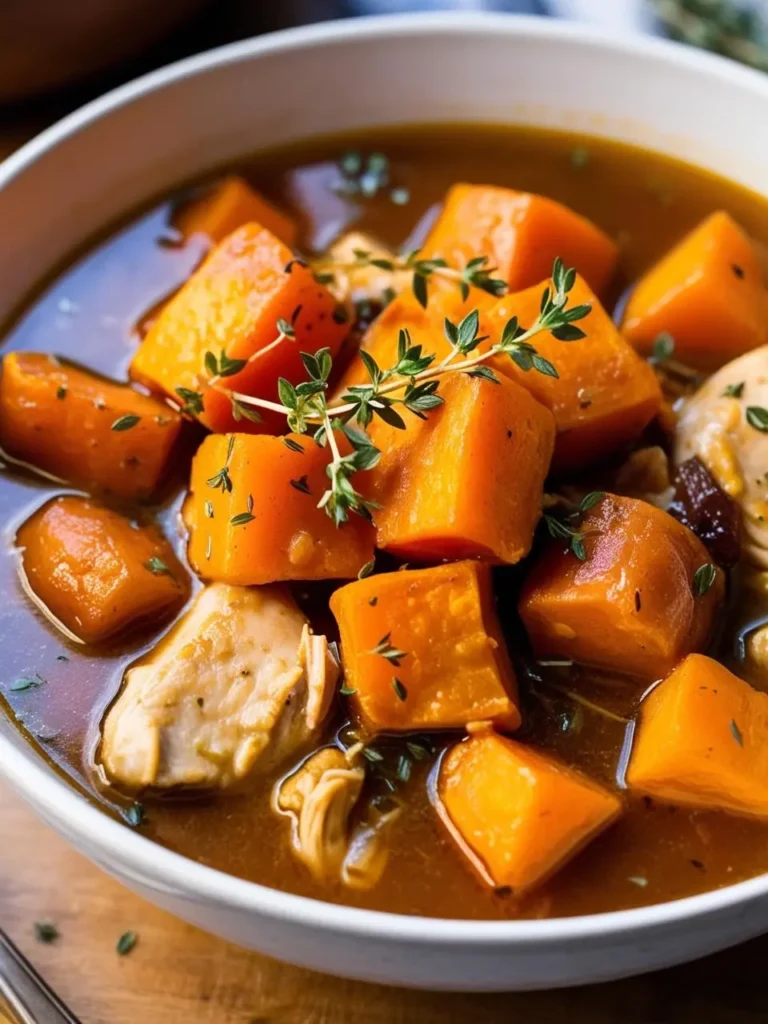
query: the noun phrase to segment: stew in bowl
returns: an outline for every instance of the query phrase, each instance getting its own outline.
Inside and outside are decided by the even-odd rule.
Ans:
[[[689,166],[625,145],[551,131],[454,125],[330,137],[261,154],[138,213],[52,281],[6,333],[0,390],[1,504],[12,527],[0,567],[8,600],[2,622],[8,656],[0,689],[8,715],[77,787],[127,826],[199,862],[283,890],[360,907],[431,916],[486,919],[559,917],[642,906],[721,887],[767,870],[768,798],[763,769],[768,743],[768,537],[765,529],[768,431],[768,204],[758,196]]]

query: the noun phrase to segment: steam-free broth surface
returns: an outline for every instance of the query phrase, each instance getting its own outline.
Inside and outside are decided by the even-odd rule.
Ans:
[[[417,246],[447,189],[456,181],[491,183],[550,196],[593,220],[621,245],[621,279],[614,287],[613,299],[710,211],[725,208],[757,241],[768,244],[768,203],[726,182],[649,153],[593,139],[538,131],[457,126],[392,130],[313,142],[254,157],[239,169],[264,196],[299,219],[299,250],[310,255],[322,251],[347,228],[358,228],[398,249]],[[251,780],[239,794],[143,800],[142,834],[199,862],[272,887],[325,900],[401,913],[464,918],[506,918],[574,915],[633,907],[703,892],[768,870],[768,826],[747,819],[666,806],[648,798],[631,798],[623,818],[536,891],[519,898],[487,888],[465,862],[428,801],[430,763],[415,763],[402,793],[406,808],[392,828],[390,857],[382,880],[369,892],[316,882],[291,853],[287,821],[274,815],[269,798],[273,778]],[[37,746],[96,801],[125,818],[132,800],[96,787],[91,768],[102,715],[118,691],[125,668],[152,645],[163,630],[144,632],[97,653],[68,642],[26,598],[18,581],[12,542],[17,527],[50,496],[70,491],[9,463],[0,475],[0,513],[6,525],[6,547],[0,566],[2,591],[6,596],[0,616],[4,655],[0,688],[6,707]],[[116,379],[124,379],[146,315],[185,281],[206,251],[197,238],[181,246],[170,224],[174,199],[139,214],[105,238],[44,289],[5,334],[5,349],[51,352]],[[621,784],[627,735],[639,693],[637,683],[575,668],[535,667],[536,679],[518,662],[525,722],[521,736],[613,787]],[[337,193],[339,156],[350,149],[387,154],[392,188],[360,201]],[[718,646],[722,659],[735,666],[738,631],[762,619],[763,611],[750,595],[748,611],[736,579]],[[185,533],[179,521],[180,488],[162,506],[141,510],[142,517],[156,518],[184,561]],[[515,567],[495,570],[501,623],[516,637],[515,607],[520,571]],[[327,607],[329,584],[296,584],[293,593],[321,629],[334,629]],[[338,712],[326,731],[329,743],[343,722]],[[575,702],[568,694],[576,690],[588,703]],[[190,445],[200,436],[190,424]]]

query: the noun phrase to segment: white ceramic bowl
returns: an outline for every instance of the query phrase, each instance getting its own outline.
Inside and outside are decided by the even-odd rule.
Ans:
[[[90,237],[131,208],[195,175],[257,149],[319,133],[413,121],[487,121],[564,126],[638,143],[694,161],[759,191],[768,185],[768,78],[716,58],[655,41],[612,40],[584,29],[554,22],[499,16],[434,16],[337,22],[240,43],[181,62],[114,91],[48,130],[0,166],[0,323],[43,277]],[[643,909],[569,919],[517,922],[473,922],[406,917],[324,904],[235,879],[171,853],[103,815],[49,769],[6,721],[0,721],[0,772],[50,825],[99,865],[150,900],[205,929],[278,958],[331,973],[403,985],[445,989],[499,990],[559,986],[608,979],[670,965],[742,941],[768,928],[768,875],[708,894]]]

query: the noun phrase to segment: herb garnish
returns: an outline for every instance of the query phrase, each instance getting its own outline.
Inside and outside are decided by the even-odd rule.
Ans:
[[[235,441],[235,434],[230,436],[225,463],[220,471],[212,477],[207,480],[207,484],[215,489],[220,489],[226,493],[232,492],[232,484],[228,469],[232,454]]]
[[[400,701],[403,702],[407,700],[408,692],[404,684],[396,677],[394,676],[392,684],[395,694]]]
[[[143,564],[145,568],[154,575],[162,575],[166,574],[172,576],[171,570],[169,568],[163,560],[156,556],[153,556]]]
[[[675,348],[675,342],[673,336],[668,332],[661,332],[657,337],[654,342],[651,356],[649,360],[653,365],[659,365],[666,361],[674,354]]]
[[[393,665],[399,668],[401,659],[407,656],[407,652],[402,651],[395,647],[391,643],[391,633],[388,632],[369,653],[383,657]]]
[[[722,393],[722,397],[730,397],[738,399],[741,398],[745,387],[745,382],[743,381],[737,383],[733,383],[726,386]]]
[[[38,941],[45,944],[50,944],[54,942],[60,937],[60,933],[57,927],[52,923],[48,921],[34,922],[35,937]]]
[[[436,354],[425,354],[421,345],[413,344],[408,330],[400,330],[395,365],[382,370],[370,354],[361,349],[360,357],[369,379],[367,384],[350,386],[338,404],[328,405],[327,396],[332,365],[331,350],[324,348],[313,354],[300,353],[310,379],[296,385],[281,377],[278,382],[279,403],[234,392],[229,396],[241,402],[284,414],[290,430],[298,434],[311,433],[317,445],[330,447],[331,459],[326,469],[330,484],[318,502],[338,527],[347,521],[351,512],[370,520],[372,511],[379,507],[356,490],[351,479],[355,473],[374,468],[382,454],[365,431],[375,415],[397,429],[405,429],[405,421],[396,406],[421,419],[444,402],[438,391],[442,375],[463,371],[495,382],[493,371],[484,364],[491,359],[504,356],[511,358],[520,369],[557,377],[556,367],[536,351],[530,340],[540,333],[549,333],[562,342],[577,341],[586,335],[575,323],[588,315],[592,306],[585,304],[569,307],[567,298],[576,280],[576,270],[567,269],[559,258],[553,265],[552,285],[543,291],[538,318],[525,330],[514,316],[507,322],[499,339],[479,355],[476,350],[486,337],[479,334],[479,312],[473,309],[459,324],[445,321],[445,334],[452,348],[448,356],[436,364]],[[470,283],[498,294],[497,284],[479,260],[469,262],[463,272],[450,271],[468,292]],[[412,261],[410,265],[426,302],[426,281],[429,275],[442,267],[442,261]],[[335,434],[344,433],[353,451],[342,456]],[[397,269],[393,261],[370,259],[371,265]],[[290,483],[309,494],[305,478]],[[213,486],[223,486],[219,475],[208,482]]]
[[[749,406],[746,410],[746,419],[749,425],[762,432],[768,432],[768,409],[757,406]]]
[[[357,692],[356,688],[348,686],[346,682],[339,688],[339,693],[344,696],[352,696]]]
[[[45,684],[46,680],[37,673],[35,673],[31,676],[21,677],[17,679],[11,684],[9,688],[11,692],[22,692],[35,687]]]
[[[290,482],[291,486],[297,490],[305,494],[310,495],[311,491],[309,487],[307,475],[304,475],[297,479],[291,479]]]
[[[732,735],[734,739],[739,745],[740,747],[744,747],[744,737],[736,721],[732,719],[729,726]]]
[[[568,540],[568,549],[581,561],[586,561],[586,552],[585,543],[586,535],[578,526],[581,516],[595,507],[605,496],[605,492],[599,491],[593,491],[584,496],[575,510],[564,517],[550,513],[544,514],[543,518],[551,538]]]
[[[291,438],[285,437],[281,440],[283,440],[283,444],[292,451],[303,454],[304,453],[304,449],[301,444],[300,444]]]
[[[120,936],[116,944],[116,951],[119,956],[126,956],[133,950],[137,943],[138,939],[138,934],[134,931],[127,931]]]
[[[136,801],[135,800],[128,808],[125,814],[126,821],[133,827],[138,827],[143,823],[144,817],[144,808],[142,804]]]
[[[715,581],[717,574],[717,570],[715,565],[711,563],[706,563],[697,569],[694,575],[694,593],[697,598],[703,596],[708,592]]]
[[[67,397],[68,391],[66,385],[61,385],[57,388],[56,395],[56,399],[62,400]]]
[[[365,564],[360,570],[358,574],[358,579],[362,580],[370,576],[374,572],[375,568],[375,557]]]
[[[249,493],[247,500],[247,511],[233,516],[230,520],[230,525],[237,526],[245,525],[254,520],[253,510],[254,504],[252,495]]]
[[[134,428],[140,421],[141,417],[135,414],[125,414],[117,419],[111,424],[111,428],[113,431],[122,432]]]

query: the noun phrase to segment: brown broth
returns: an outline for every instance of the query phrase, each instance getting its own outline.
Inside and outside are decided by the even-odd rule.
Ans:
[[[429,215],[451,183],[461,180],[499,184],[550,195],[589,217],[621,242],[623,284],[630,282],[700,219],[718,207],[729,210],[755,238],[768,245],[768,202],[694,168],[632,148],[566,134],[507,128],[459,126],[387,130],[364,136],[325,139],[252,157],[241,169],[255,187],[299,218],[305,252],[321,251],[339,232],[354,225],[397,247],[420,238]],[[254,780],[247,793],[192,800],[148,800],[142,832],[166,846],[219,869],[288,891],[349,904],[398,912],[469,918],[560,916],[627,908],[698,893],[768,871],[768,826],[738,818],[656,805],[632,798],[622,819],[541,889],[521,900],[491,893],[474,875],[443,828],[427,797],[427,765],[418,765],[404,792],[407,807],[392,831],[392,853],[383,879],[373,891],[362,893],[316,884],[290,853],[286,821],[275,818],[267,802],[272,780]],[[8,465],[0,476],[0,514],[7,525],[8,543],[0,561],[0,586],[6,598],[0,617],[4,656],[0,687],[8,709],[33,742],[94,799],[120,815],[128,803],[116,795],[112,803],[95,789],[87,766],[97,743],[99,719],[118,689],[125,667],[156,640],[155,633],[99,653],[71,646],[24,597],[17,582],[12,543],[15,528],[58,488]],[[44,290],[6,334],[6,348],[50,351],[115,377],[124,378],[142,316],[183,282],[202,257],[200,248],[167,244],[171,202],[164,201],[106,237]],[[641,694],[635,683],[552,667],[541,682],[523,681],[526,709],[524,737],[615,787],[628,725],[575,704],[557,687],[576,690],[617,716],[631,718]],[[398,207],[385,194],[357,206],[330,190],[337,176],[334,160],[349,147],[388,154],[393,185],[410,191],[410,202]],[[513,599],[518,571],[498,573],[501,617],[514,633]],[[734,638],[745,623],[735,599],[720,644],[720,656],[733,664]],[[183,559],[177,495],[156,513]],[[318,609],[330,588],[299,588],[297,593],[309,609]],[[37,672],[46,682],[18,693],[10,690],[14,679]],[[587,148],[586,166],[572,158],[576,147]]]

